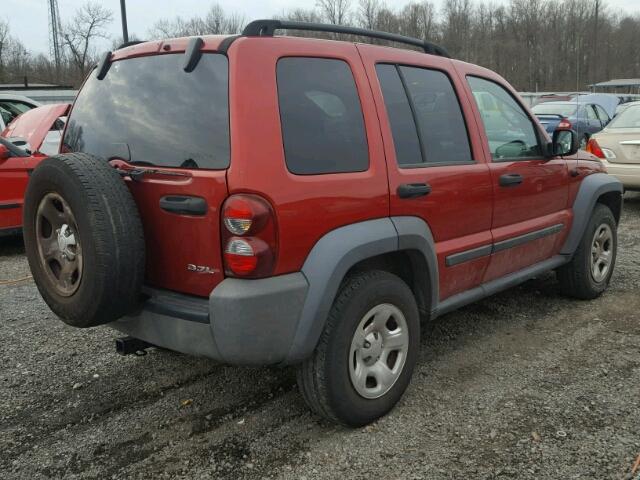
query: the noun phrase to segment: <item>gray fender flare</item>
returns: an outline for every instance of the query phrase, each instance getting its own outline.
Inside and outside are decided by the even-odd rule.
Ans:
[[[432,309],[438,295],[437,284],[437,263],[432,234],[424,221],[416,217],[387,217],[353,224],[338,228],[324,235],[313,247],[301,269],[308,282],[309,287],[290,350],[285,362],[289,364],[298,362],[309,357],[317,345],[341,282],[349,269],[362,260],[386,253],[408,249],[417,250],[423,253],[431,275],[431,289]]]
[[[618,179],[605,173],[596,173],[585,177],[581,184],[573,206],[573,223],[569,234],[560,252],[561,254],[573,256],[583,236],[592,213],[599,198],[604,194],[612,192],[619,193],[622,202],[623,185]]]

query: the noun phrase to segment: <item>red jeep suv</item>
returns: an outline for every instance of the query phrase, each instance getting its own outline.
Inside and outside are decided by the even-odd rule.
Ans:
[[[71,326],[89,327],[106,324],[127,335],[122,344],[137,349],[152,345],[208,357],[228,364],[297,365],[299,389],[314,413],[351,426],[364,425],[391,410],[407,388],[418,356],[421,320],[426,321],[550,270],[556,270],[560,289],[575,298],[594,299],[606,289],[615,266],[617,225],[622,207],[622,186],[591,155],[577,156],[577,136],[572,130],[558,130],[551,139],[505,80],[489,70],[449,58],[445,50],[431,43],[391,34],[336,26],[266,20],[249,23],[242,35],[183,38],[137,44],[108,53],[85,82],[70,113],[63,139],[62,154],[43,161],[31,175],[25,202],[24,233],[29,263],[39,290],[51,309]],[[410,44],[421,51],[341,41],[273,36],[280,29],[329,31]]]

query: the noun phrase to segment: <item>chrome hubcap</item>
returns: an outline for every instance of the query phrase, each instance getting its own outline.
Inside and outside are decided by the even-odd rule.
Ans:
[[[70,296],[78,289],[82,276],[82,251],[78,236],[77,226],[74,215],[66,201],[59,194],[49,193],[43,197],[38,207],[36,218],[36,237],[40,261],[49,280],[59,295],[64,296]]]
[[[409,345],[409,334],[406,320],[402,312],[392,304],[379,304],[364,315],[355,331],[351,344],[349,367],[350,379],[358,394],[367,399],[379,398],[390,390],[401,374],[405,363]]]
[[[611,268],[613,257],[613,234],[610,226],[606,224],[602,224],[597,228],[593,238],[591,250],[591,274],[594,281],[599,283],[605,280]]]

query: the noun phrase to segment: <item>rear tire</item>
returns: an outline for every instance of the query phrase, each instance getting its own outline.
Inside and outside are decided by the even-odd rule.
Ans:
[[[129,312],[138,301],[143,281],[145,261],[144,235],[136,204],[122,178],[106,161],[86,154],[74,153],[48,158],[41,162],[31,176],[25,197],[24,214],[24,236],[26,252],[34,280],[45,302],[65,323],[77,327],[90,327],[114,321]]]
[[[617,225],[614,215],[608,207],[602,204],[596,204],[590,220],[583,236],[571,261],[557,270],[557,275],[562,293],[575,298],[587,300],[596,298],[602,294],[608,286],[614,269],[617,253]]]
[[[419,351],[420,327],[418,309],[411,289],[399,277],[384,271],[370,271],[353,275],[345,281],[332,307],[319,343],[311,358],[298,367],[297,377],[299,388],[306,402],[313,412],[333,422],[354,427],[366,425],[389,412],[400,399],[409,384]]]

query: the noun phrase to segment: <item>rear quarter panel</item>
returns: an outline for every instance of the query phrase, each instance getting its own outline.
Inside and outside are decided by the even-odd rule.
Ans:
[[[240,38],[233,43],[228,52],[230,59],[230,96],[232,161],[227,176],[229,193],[255,193],[267,199],[273,207],[277,217],[279,250],[275,275],[299,270],[314,244],[325,234],[341,226],[389,215],[389,195],[383,146],[376,112],[367,78],[355,45],[348,43],[274,37],[276,38]],[[290,56],[333,58],[347,62],[352,71],[360,98],[369,148],[369,170],[364,172],[316,175],[294,175],[287,170],[284,153],[278,103],[276,68],[278,59]]]

